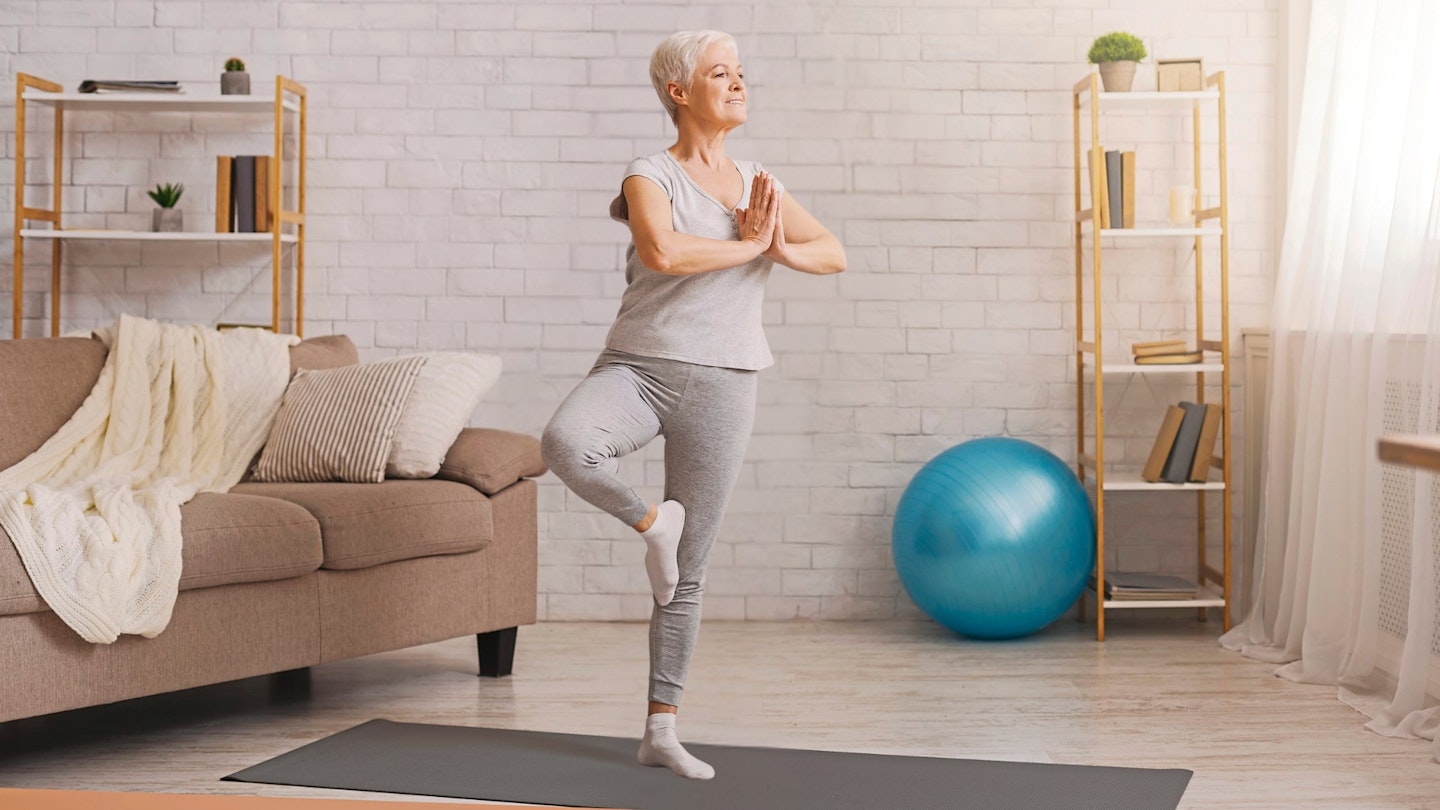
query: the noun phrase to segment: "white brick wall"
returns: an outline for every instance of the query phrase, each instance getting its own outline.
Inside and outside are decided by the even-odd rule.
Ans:
[[[535,434],[594,359],[619,298],[625,231],[605,216],[627,160],[670,144],[671,131],[647,82],[648,53],[663,35],[678,28],[719,27],[737,35],[752,90],[752,121],[728,141],[732,154],[762,160],[847,246],[851,269],[838,278],[775,274],[765,315],[778,366],[763,373],[756,433],[710,573],[706,615],[718,618],[879,618],[914,614],[889,562],[889,521],[905,482],[931,456],[962,439],[1002,433],[1038,442],[1070,460],[1074,456],[1071,85],[1088,70],[1083,57],[1093,36],[1119,28],[1140,34],[1159,55],[1199,55],[1228,74],[1234,330],[1267,322],[1273,248],[1276,15],[1274,0],[1147,0],[1034,0],[1035,9],[1002,0],[676,3],[0,0],[0,67],[75,85],[84,77],[170,77],[213,93],[224,57],[244,56],[259,93],[279,71],[310,88],[307,333],[347,332],[370,358],[420,349],[469,349],[503,354],[507,373],[472,421]],[[268,152],[267,119],[86,114],[68,119],[66,217],[69,226],[147,228],[150,205],[142,190],[167,179],[187,182],[187,227],[209,228],[214,153]],[[64,329],[91,328],[125,311],[182,320],[261,320],[268,317],[268,248],[95,244],[68,249]],[[541,617],[641,619],[650,608],[635,537],[546,477],[541,492]],[[1188,323],[1186,250],[1158,244],[1107,260],[1112,347]],[[1111,559],[1124,566],[1190,570],[1189,497],[1134,496],[1109,500]],[[1129,114],[1106,122],[1105,139],[1140,151],[1141,218],[1162,218],[1169,184],[1188,181],[1188,131],[1180,117]],[[1144,459],[1161,404],[1194,392],[1153,379],[1108,387],[1111,458]],[[29,245],[25,333],[42,335],[49,248]],[[659,443],[621,465],[645,497],[658,497],[662,475]],[[0,110],[8,151],[0,175],[13,180],[13,110]],[[48,115],[38,115],[31,146],[48,150]],[[1153,87],[1151,64],[1142,66],[1136,87]],[[46,151],[28,169],[48,179]]]

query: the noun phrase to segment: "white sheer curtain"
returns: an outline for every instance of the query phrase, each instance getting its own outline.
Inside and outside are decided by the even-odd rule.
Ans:
[[[1376,439],[1385,432],[1440,433],[1440,151],[1440,3],[1435,0],[1312,0],[1305,71],[1273,318],[1273,356],[1251,613],[1221,643],[1252,657],[1284,664],[1276,673],[1295,681],[1337,685],[1340,698],[1372,718],[1367,727],[1384,734],[1435,739],[1440,715],[1434,696],[1440,676],[1437,636],[1436,476],[1388,467],[1376,459]],[[1432,749],[1440,760],[1440,739]]]

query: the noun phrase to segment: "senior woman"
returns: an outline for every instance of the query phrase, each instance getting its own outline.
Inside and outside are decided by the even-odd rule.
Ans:
[[[762,326],[761,312],[766,282],[773,264],[816,275],[842,272],[846,260],[840,243],[757,163],[728,157],[725,136],[747,120],[747,91],[734,39],[719,31],[673,33],[656,47],[650,64],[651,80],[678,133],[672,147],[630,162],[610,215],[629,226],[633,240],[626,253],[626,288],[602,353],[587,376],[560,406],[544,432],[542,447],[546,463],[574,493],[638,531],[646,543],[645,565],[655,601],[650,624],[650,676],[648,717],[637,760],[644,765],[663,766],[689,778],[711,779],[714,768],[687,753],[676,737],[675,719],[698,631],[706,566],[731,492],[738,477],[754,419],[757,371],[773,364]],[[649,505],[617,476],[617,459],[643,447],[659,434],[665,437],[663,502]]]

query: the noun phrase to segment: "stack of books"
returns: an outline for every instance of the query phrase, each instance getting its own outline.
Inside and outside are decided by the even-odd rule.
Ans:
[[[1099,168],[1099,186],[1101,198],[1098,202],[1102,229],[1135,227],[1135,196],[1136,152],[1111,150],[1104,153],[1104,159]]]
[[[1135,363],[1143,365],[1182,364],[1200,363],[1203,358],[1203,352],[1189,350],[1184,340],[1176,339],[1133,343],[1132,348]]]
[[[1194,584],[1180,577],[1154,574],[1117,572],[1112,572],[1105,575],[1104,599],[1115,601],[1172,601],[1191,600],[1198,597],[1198,589]],[[1092,574],[1089,585],[1093,591],[1095,585],[1095,579]]]
[[[1143,480],[1152,483],[1163,482],[1181,484],[1188,482],[1203,482],[1207,480],[1213,457],[1214,447],[1221,421],[1221,409],[1219,405],[1182,402],[1169,406],[1141,476]]]
[[[87,79],[82,81],[78,88],[78,92],[83,93],[179,93],[184,92],[177,81],[117,80],[97,80]]]
[[[273,214],[269,209],[270,157],[265,155],[219,155],[217,161],[216,233],[242,233],[267,232],[271,230]]]

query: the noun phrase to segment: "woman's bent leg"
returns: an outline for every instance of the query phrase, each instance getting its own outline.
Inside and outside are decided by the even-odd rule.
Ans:
[[[612,460],[632,453],[652,440],[660,431],[660,419],[642,387],[646,382],[623,364],[599,365],[579,384],[555,412],[542,437],[542,456],[547,466],[574,492],[586,501],[632,527],[646,517],[650,507],[630,486],[615,476]]]

